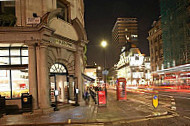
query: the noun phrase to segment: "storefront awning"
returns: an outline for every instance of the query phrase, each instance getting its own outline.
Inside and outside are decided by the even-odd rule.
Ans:
[[[89,81],[94,81],[96,80],[82,73],[83,78]]]

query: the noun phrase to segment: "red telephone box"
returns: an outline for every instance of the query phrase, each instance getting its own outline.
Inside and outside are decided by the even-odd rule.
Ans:
[[[117,100],[126,100],[127,96],[126,98],[126,79],[124,78],[118,78],[117,81]]]

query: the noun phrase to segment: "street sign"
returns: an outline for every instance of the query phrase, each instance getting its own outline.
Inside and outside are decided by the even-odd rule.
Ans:
[[[153,107],[156,108],[158,107],[158,95],[153,95]]]
[[[109,71],[105,70],[103,71],[102,72],[103,75],[108,75]]]

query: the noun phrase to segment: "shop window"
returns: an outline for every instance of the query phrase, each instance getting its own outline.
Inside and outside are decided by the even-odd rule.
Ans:
[[[16,98],[20,98],[22,93],[30,92],[29,91],[28,72],[27,63],[28,65],[28,48],[26,47],[1,47],[0,50],[0,65],[2,70],[0,70],[0,95],[5,96],[7,100],[8,99]],[[14,65],[14,69],[12,69],[12,65]]]
[[[63,20],[68,21],[68,9],[67,4],[66,4],[61,0],[57,0],[57,8],[61,8],[61,14],[60,12],[58,16],[57,14],[57,17]]]
[[[24,93],[28,93],[29,91],[28,75],[28,71],[26,70],[13,70],[11,71],[12,85],[12,98],[16,98],[21,97],[21,94]]]
[[[11,94],[10,81],[10,70],[0,70],[0,94],[1,96],[5,96],[7,98],[11,98]]]

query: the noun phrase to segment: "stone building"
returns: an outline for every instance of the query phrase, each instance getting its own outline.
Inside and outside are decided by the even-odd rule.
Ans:
[[[154,71],[161,70],[163,66],[164,57],[163,56],[163,45],[162,36],[161,23],[161,19],[157,20],[159,21],[154,21],[152,25],[152,27],[149,31],[149,35],[147,39],[148,39],[149,43],[150,56],[151,62],[151,70]]]
[[[82,75],[84,71],[85,62],[85,56],[84,52],[85,46],[88,42],[86,32],[84,28],[84,5],[83,0],[17,0],[13,1],[0,1],[0,19],[4,19],[0,21],[0,70],[0,96],[6,96],[6,105],[15,104],[21,107],[20,96],[21,98],[21,93],[29,92],[33,97],[33,109],[38,110],[47,111],[52,110],[51,103],[55,101],[54,91],[58,89],[59,93],[57,98],[58,102],[67,102],[70,100],[74,100],[74,89],[79,88],[79,101],[82,99],[83,79]]]
[[[120,59],[119,61],[115,66],[117,70],[117,78],[126,78],[127,84],[127,86],[136,86],[145,85],[149,85],[151,80],[150,62],[150,57],[145,57],[143,53],[142,55],[139,49],[140,48],[132,48],[128,51],[122,51],[121,56],[120,54]],[[125,48],[122,49],[125,50]]]

